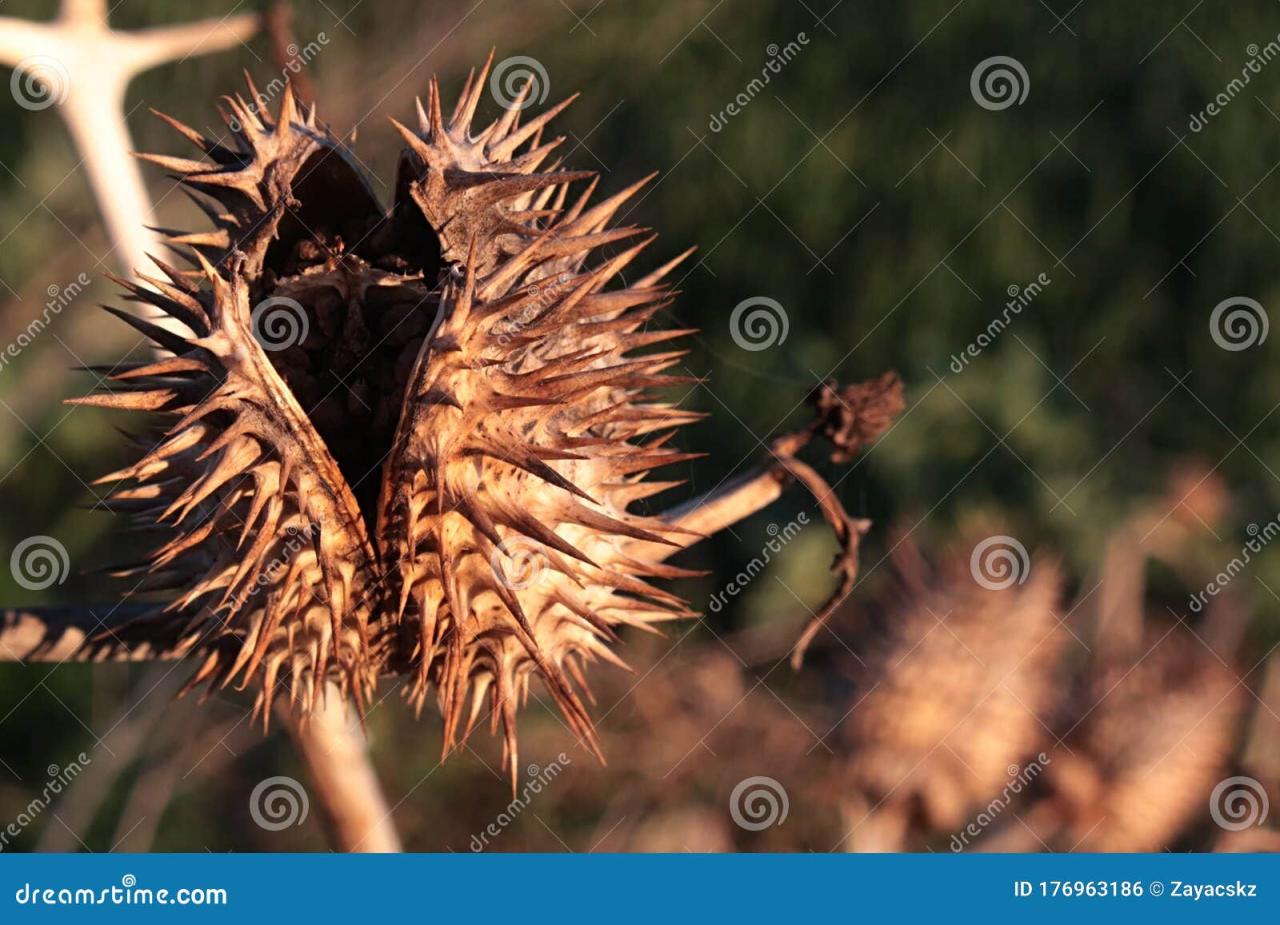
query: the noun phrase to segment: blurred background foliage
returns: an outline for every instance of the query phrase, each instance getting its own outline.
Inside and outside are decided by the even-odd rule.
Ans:
[[[805,422],[804,398],[825,377],[855,381],[895,368],[907,384],[908,408],[897,427],[852,468],[820,463],[851,513],[873,519],[850,623],[883,579],[892,526],[929,552],[977,525],[992,525],[1065,562],[1070,587],[1086,590],[1107,538],[1132,512],[1164,495],[1168,475],[1193,460],[1222,476],[1231,498],[1223,523],[1202,531],[1203,575],[1153,574],[1159,620],[1188,616],[1187,597],[1241,549],[1249,526],[1280,512],[1280,336],[1232,353],[1210,337],[1210,311],[1232,295],[1280,306],[1280,63],[1270,64],[1198,134],[1187,122],[1239,75],[1251,52],[1280,34],[1280,7],[1260,0],[1221,5],[852,0],[807,2],[358,2],[296,3],[295,33],[303,44],[323,32],[328,41],[310,65],[321,115],[340,136],[354,131],[374,188],[387,200],[399,146],[386,116],[407,120],[433,72],[451,97],[486,52],[536,57],[550,76],[549,103],[577,90],[584,96],[557,121],[571,165],[600,170],[606,192],[661,170],[629,218],[661,231],[652,262],[696,243],[668,322],[698,328],[687,368],[708,378],[685,401],[710,416],[678,439],[711,455],[683,468],[692,495],[748,469],[770,435]],[[0,341],[9,342],[42,310],[46,290],[88,272],[96,283],[0,375],[0,554],[34,532],[59,537],[76,567],[66,584],[38,594],[18,588],[0,568],[0,602],[103,601],[109,585],[89,571],[109,556],[113,527],[83,483],[123,456],[110,415],[60,404],[87,385],[71,366],[114,360],[136,340],[92,305],[118,301],[102,272],[117,270],[75,152],[55,111],[30,112],[0,93]],[[247,819],[244,794],[265,774],[299,772],[282,736],[247,729],[245,698],[229,692],[201,710],[161,702],[155,715],[129,709],[128,690],[156,683],[167,668],[0,666],[0,800],[20,806],[46,767],[138,723],[151,723],[104,788],[88,845],[200,850],[322,848],[316,822],[285,833],[264,833]],[[637,678],[606,680],[600,713],[610,756],[635,726],[649,730],[636,748],[671,751],[645,707],[688,666],[690,650],[714,660],[755,632],[795,633],[828,590],[831,543],[818,520],[726,609],[661,641],[628,640]],[[455,851],[509,799],[488,740],[437,769],[438,720],[414,721],[393,694],[370,718],[375,757],[410,848]],[[644,791],[664,774],[592,766],[546,709],[534,705],[524,719],[530,762],[567,750],[575,757],[564,787],[502,835],[501,849],[646,845]],[[187,156],[184,142],[147,113],[150,107],[215,132],[217,95],[243,88],[243,69],[263,85],[279,72],[261,36],[235,51],[173,63],[142,75],[128,90],[129,125],[139,149]],[[765,662],[739,692],[798,737],[797,760],[831,760],[814,742],[846,708],[847,682],[821,650],[801,675]],[[768,530],[814,505],[796,493],[685,557],[713,575],[682,587],[696,607],[760,552]],[[1280,550],[1267,549],[1236,582],[1249,599],[1252,648],[1262,655],[1280,635]],[[1030,75],[1026,102],[998,112],[977,106],[969,88],[974,65],[992,55],[1013,55]],[[790,321],[785,343],[754,353],[735,345],[727,319],[737,303],[758,295],[778,300]],[[111,12],[114,27],[138,27],[245,9],[224,0],[125,0]],[[126,806],[149,749],[173,755],[177,773],[138,838]],[[1044,274],[1052,281],[992,345],[957,374],[950,363],[1001,311],[1008,291]],[[708,123],[762,71],[770,51],[803,33],[809,43],[718,133]],[[162,226],[201,227],[203,217],[148,166]],[[811,808],[777,847],[826,847],[822,812]],[[726,767],[692,783],[715,805],[750,768]],[[5,0],[3,15],[48,19],[54,3]],[[691,736],[693,759],[715,769],[709,743]],[[35,827],[22,845],[68,843]]]

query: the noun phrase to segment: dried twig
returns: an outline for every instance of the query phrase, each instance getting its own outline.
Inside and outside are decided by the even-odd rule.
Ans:
[[[117,259],[127,274],[152,266],[147,253],[164,253],[160,237],[145,226],[155,225],[151,203],[136,164],[129,152],[133,150],[124,115],[124,98],[128,84],[139,73],[165,63],[232,47],[253,35],[259,27],[259,15],[251,13],[138,31],[116,31],[109,27],[106,0],[63,0],[59,16],[50,22],[35,22],[0,16],[0,63],[23,71],[35,108],[43,108],[51,100],[57,103],[85,169],[115,247]]]
[[[368,755],[364,735],[352,711],[348,711],[336,688],[331,687],[321,706],[302,716],[280,701],[276,708],[309,771],[332,843],[339,850],[350,852],[399,852],[403,849],[392,821],[392,809],[388,806]]]
[[[823,478],[810,466],[796,458],[796,453],[816,435],[822,435],[831,445],[830,459],[837,463],[850,463],[860,450],[880,437],[904,408],[902,383],[895,372],[887,372],[879,378],[843,387],[832,381],[824,382],[811,398],[818,415],[807,430],[775,440],[770,450],[780,466],[811,493],[834,532],[841,549],[830,567],[840,578],[838,586],[814,616],[793,649],[791,661],[793,669],[799,670],[808,647],[834,611],[851,592],[858,573],[858,553],[860,538],[870,527],[870,521],[850,517]]]

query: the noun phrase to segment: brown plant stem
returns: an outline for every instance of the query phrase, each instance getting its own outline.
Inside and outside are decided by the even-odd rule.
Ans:
[[[306,766],[332,843],[336,849],[346,852],[377,853],[397,853],[403,850],[392,820],[392,809],[388,806],[368,755],[365,735],[353,711],[348,710],[336,688],[331,685],[322,703],[302,718],[283,700],[277,701],[276,709]]]
[[[28,662],[136,662],[180,659],[184,654],[162,624],[130,625],[143,608],[135,606],[102,604],[74,607],[18,608],[0,610],[0,661]]]

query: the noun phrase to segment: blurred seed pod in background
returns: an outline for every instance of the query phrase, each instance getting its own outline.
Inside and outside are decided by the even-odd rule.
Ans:
[[[1057,615],[1061,578],[1055,562],[1028,558],[1008,586],[997,589],[980,584],[971,568],[971,543],[950,551],[936,577],[901,544],[895,562],[905,584],[905,599],[889,607],[857,673],[859,687],[840,736],[847,753],[848,821],[851,832],[843,847],[856,850],[888,850],[917,847],[922,832],[955,830],[971,812],[1002,791],[1026,759],[1040,749],[1059,689],[1056,674],[1066,637]]]

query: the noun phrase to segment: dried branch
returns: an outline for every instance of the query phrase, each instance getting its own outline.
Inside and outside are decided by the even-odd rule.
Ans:
[[[309,772],[309,779],[315,788],[332,844],[340,851],[370,853],[397,853],[403,850],[392,820],[392,809],[388,806],[368,755],[365,736],[353,711],[349,711],[335,687],[330,686],[322,705],[301,716],[281,701],[277,703],[276,712],[284,722]]]
[[[133,148],[123,112],[126,87],[137,74],[164,63],[229,48],[250,38],[259,28],[260,16],[250,13],[180,25],[127,32],[110,29],[104,0],[64,0],[59,17],[47,23],[0,16],[0,64],[18,69],[25,76],[25,90],[33,96],[31,109],[57,103],[87,174],[121,266],[128,275],[152,268],[147,253],[164,253],[160,236],[146,228],[155,224],[151,203],[137,165],[129,153]]]
[[[144,605],[121,605],[101,604],[75,607],[25,608],[0,610],[0,661],[31,662],[135,662],[169,660],[183,657],[186,653],[180,649],[175,635],[164,623],[139,620],[142,615],[155,609]]]

